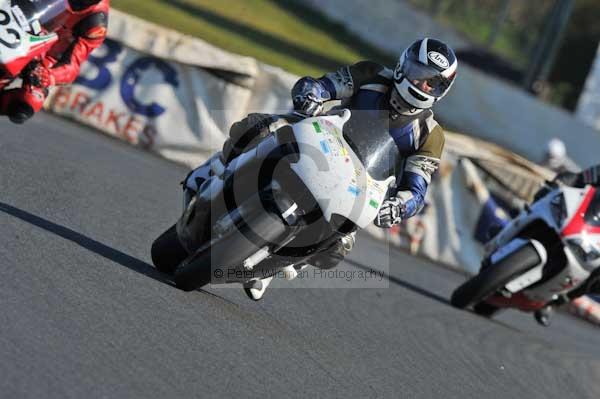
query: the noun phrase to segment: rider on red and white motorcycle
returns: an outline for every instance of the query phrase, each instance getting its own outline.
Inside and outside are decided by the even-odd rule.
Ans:
[[[534,202],[528,206],[513,220],[502,225],[500,229],[486,245],[486,251],[479,273],[462,284],[452,293],[451,304],[462,309],[472,305],[474,313],[489,317],[501,309],[511,308],[534,313],[536,320],[544,326],[549,325],[552,309],[583,295],[600,293],[600,189],[600,165],[579,172],[561,172],[536,194]]]
[[[92,51],[99,47],[103,42],[106,36],[110,0],[68,0],[68,13],[61,16],[52,22],[53,26],[47,29],[57,33],[59,39],[47,53],[40,62],[31,65],[23,77],[23,83],[22,87],[5,91],[0,97],[0,115],[7,115],[12,122],[20,124],[32,117],[36,112],[40,111],[48,94],[48,88],[55,85],[71,84],[78,76],[81,64],[86,61]]]
[[[570,172],[562,172],[557,175],[556,180],[566,185],[573,187],[579,188],[583,188],[587,185],[595,186],[596,187],[600,186],[600,165],[596,165],[578,173]]]

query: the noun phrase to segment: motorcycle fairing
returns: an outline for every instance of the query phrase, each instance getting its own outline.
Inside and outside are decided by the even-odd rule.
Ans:
[[[559,224],[552,212],[552,203],[560,196],[564,196],[566,200],[567,214],[573,214],[585,196],[585,191],[573,188],[563,187],[564,188],[554,190],[524,210],[515,218],[511,221],[491,240],[486,244],[485,249],[486,257],[490,256],[500,248],[508,243],[522,231],[536,221],[541,221],[552,228],[560,235],[566,221],[563,221]]]
[[[295,124],[293,128],[300,152],[299,161],[291,165],[292,170],[297,174],[315,198],[323,213],[324,218],[329,222],[333,215],[342,215],[360,228],[365,228],[375,219],[387,193],[389,187],[395,183],[395,176],[389,176],[383,180],[376,180],[368,173],[366,168],[344,137],[343,132],[344,124],[351,118],[350,110],[345,110],[342,114],[315,117],[306,119]]]
[[[523,231],[534,223],[541,221],[556,231],[558,236],[565,238],[564,232],[574,231],[572,226],[581,217],[587,208],[586,201],[592,194],[593,188],[580,189],[568,187],[563,187],[552,191],[525,210],[505,227],[486,247],[487,256],[494,257],[498,253],[504,252],[503,249]],[[567,261],[567,266],[549,280],[541,284],[533,284],[516,293],[515,300],[501,299],[497,296],[488,299],[487,302],[500,306],[512,306],[527,310],[531,310],[548,301],[556,295],[571,290],[589,277],[589,272],[575,255],[568,245],[564,245],[564,251]],[[552,207],[559,196],[563,196],[567,215],[573,215],[565,220],[558,220],[552,212]]]
[[[19,2],[11,2],[7,0],[0,0],[0,66],[3,71],[11,77],[17,77],[22,70],[34,59],[44,54],[59,39],[56,33],[50,33],[46,35],[35,35],[31,34],[27,31],[28,25],[24,26],[23,17],[22,12],[18,5]]]

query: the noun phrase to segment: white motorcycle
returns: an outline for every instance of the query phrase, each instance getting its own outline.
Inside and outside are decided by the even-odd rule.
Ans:
[[[267,277],[304,264],[307,259],[332,245],[337,240],[369,225],[376,217],[390,186],[395,183],[396,170],[401,164],[401,158],[395,142],[388,132],[387,119],[369,126],[368,135],[364,134],[364,126],[352,126],[364,123],[352,120],[350,110],[339,110],[326,115],[304,119],[281,128],[263,139],[254,147],[224,165],[215,157],[209,162],[210,174],[190,200],[178,222],[153,243],[152,256],[156,269],[173,274],[177,287],[189,291],[208,284],[235,283],[246,284],[254,279]]]
[[[539,323],[546,325],[548,321],[543,319],[543,310],[564,304],[577,297],[598,290],[600,283],[600,190],[590,186],[582,189],[553,185],[545,190],[541,197],[499,232],[486,246],[486,253],[479,273],[457,288],[452,295],[451,302],[455,307],[465,308],[471,305],[476,313],[489,317],[501,309],[514,308],[527,312],[534,312]]]

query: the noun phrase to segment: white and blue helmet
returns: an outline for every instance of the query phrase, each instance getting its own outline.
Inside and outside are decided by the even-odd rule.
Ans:
[[[415,42],[403,52],[394,71],[394,83],[396,94],[407,104],[402,104],[396,96],[392,94],[390,102],[392,106],[397,109],[413,108],[417,110],[428,109],[447,94],[455,79],[458,65],[457,58],[453,50],[444,43],[435,39],[425,38]]]

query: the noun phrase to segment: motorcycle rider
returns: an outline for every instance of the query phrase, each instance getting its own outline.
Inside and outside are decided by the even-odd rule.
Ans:
[[[353,118],[367,118],[371,115],[387,113],[389,132],[405,160],[402,172],[397,176],[396,185],[382,205],[375,223],[378,227],[388,228],[417,214],[423,207],[427,190],[433,174],[439,166],[445,140],[443,130],[435,120],[431,107],[446,95],[454,82],[457,70],[457,59],[453,50],[443,42],[435,39],[425,38],[416,41],[403,52],[394,71],[372,61],[363,61],[327,74],[319,78],[303,77],[292,87],[292,97],[295,113],[288,116],[253,114],[234,124],[221,154],[190,173],[184,182],[186,190],[193,194],[208,175],[208,163],[215,170],[252,146],[255,141],[284,125],[306,117],[315,116],[323,111],[324,103],[333,100],[342,100],[342,107],[353,111]],[[308,262],[316,267],[330,268],[338,264],[353,249],[354,235],[347,235],[326,250],[313,256]],[[254,300],[260,299],[272,279],[268,278],[251,282],[244,290]]]
[[[542,165],[557,173],[566,171],[573,172],[577,172],[581,170],[574,161],[569,158],[566,146],[564,142],[558,138],[553,138],[546,143],[546,153]]]
[[[600,165],[596,165],[586,169],[580,172],[572,172],[568,171],[562,172],[557,174],[555,180],[569,186],[577,188],[584,188],[587,184],[596,187],[600,187]]]
[[[110,0],[68,0],[68,13],[66,18],[61,18],[59,22],[61,26],[51,29],[58,34],[59,39],[45,56],[41,62],[30,65],[23,77],[23,84],[20,88],[8,90],[0,97],[0,115],[7,115],[13,123],[22,124],[41,109],[51,86],[69,84],[77,78],[82,63],[87,60],[92,51],[99,47],[105,39],[107,28]]]

